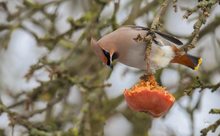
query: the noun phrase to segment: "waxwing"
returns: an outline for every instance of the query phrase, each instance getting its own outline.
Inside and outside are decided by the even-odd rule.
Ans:
[[[161,68],[165,67],[170,63],[178,63],[186,66],[193,69],[197,70],[203,59],[186,54],[180,51],[177,46],[182,45],[182,42],[176,38],[170,35],[157,31],[153,31],[148,28],[139,26],[122,26],[116,30],[108,34],[107,34],[97,41],[92,38],[91,41],[91,45],[93,50],[103,63],[111,67],[112,67],[112,62],[116,59],[121,63],[125,64],[125,65],[133,67],[144,70],[147,70],[153,73],[157,70]],[[151,50],[149,60],[146,61],[146,45],[147,47],[146,41],[142,40],[137,40],[141,37],[145,37],[150,34],[153,35]],[[147,61],[149,61],[149,66],[147,66]]]

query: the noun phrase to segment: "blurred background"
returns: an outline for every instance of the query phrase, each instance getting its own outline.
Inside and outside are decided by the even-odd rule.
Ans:
[[[147,114],[132,111],[127,106],[123,96],[124,89],[129,88],[138,82],[139,78],[145,72],[116,63],[113,70],[104,65],[91,50],[90,45],[91,36],[97,39],[123,25],[133,24],[149,27],[163,2],[162,0],[41,0],[0,0],[0,136],[98,136],[197,136],[203,134],[199,131],[206,129],[208,136],[216,136],[220,134],[220,120],[220,103],[219,99],[220,73],[220,7],[216,0],[212,0],[210,14],[201,29],[196,48],[192,49],[189,53],[203,58],[203,63],[198,71],[194,71],[183,66],[172,64],[168,67],[157,71],[156,76],[159,83],[167,88],[176,98],[176,102],[165,117],[154,118]],[[186,44],[190,39],[194,30],[194,25],[201,14],[201,10],[197,9],[186,19],[182,18],[188,10],[208,1],[170,0],[168,7],[162,18],[161,30],[177,37]],[[217,129],[211,133],[212,128]]]

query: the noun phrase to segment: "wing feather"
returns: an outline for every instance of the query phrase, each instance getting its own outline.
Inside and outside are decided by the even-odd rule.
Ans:
[[[167,34],[157,31],[155,31],[153,30],[152,32],[156,33],[165,39],[171,42],[176,44],[177,45],[183,45],[183,44],[180,40],[175,37],[171,35]],[[141,26],[127,25],[127,27],[129,27],[133,29],[140,30],[142,30],[149,31],[150,29],[146,27]]]

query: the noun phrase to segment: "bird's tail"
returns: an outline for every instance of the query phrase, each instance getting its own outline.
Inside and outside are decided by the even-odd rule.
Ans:
[[[202,58],[196,57],[188,54],[184,54],[184,55],[175,56],[173,60],[172,59],[171,63],[178,63],[186,66],[192,68],[190,69],[198,70],[200,65],[201,65],[202,61]]]

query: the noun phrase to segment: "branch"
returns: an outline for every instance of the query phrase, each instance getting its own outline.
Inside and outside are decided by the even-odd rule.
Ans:
[[[220,114],[220,109],[212,109],[208,112],[211,114]]]
[[[208,127],[203,129],[200,131],[201,135],[202,136],[206,136],[208,133],[210,131],[214,133],[219,126],[220,124],[220,119],[218,120],[213,124],[209,126]]]
[[[202,83],[199,79],[195,79],[197,80],[193,83],[192,82],[192,86],[184,91],[187,95],[191,95],[193,90],[194,90],[198,88],[202,89],[200,91],[200,92],[204,90],[205,89],[211,89],[211,92],[213,92],[217,91],[220,86],[220,82],[214,85],[206,84]]]
[[[157,0],[155,0],[151,2],[147,4],[145,4],[147,5],[136,12],[135,16],[130,14],[128,18],[124,21],[122,25],[131,24],[132,24],[132,21],[133,23],[135,19],[149,12],[153,9],[157,7],[159,5],[159,1]]]
[[[154,19],[151,25],[151,29],[158,29],[158,28],[160,25],[161,19],[164,15],[166,12],[168,5],[170,1],[171,0],[164,0],[164,1],[161,6],[160,10]]]
[[[220,24],[220,16],[216,16],[214,20],[215,21],[213,21],[205,26],[200,32],[199,39],[200,39],[207,34],[211,32],[215,32],[214,31]]]
[[[154,33],[151,33],[150,29],[146,37],[144,38],[147,46],[146,47],[146,54],[145,58],[147,62],[147,76],[150,72],[151,74],[150,67],[150,57],[149,59],[151,51],[152,41],[155,37]],[[158,28],[160,25],[161,18],[165,12],[168,6],[168,4],[170,0],[164,0],[164,1],[161,6],[160,9],[160,10],[154,19],[151,25],[151,30],[153,30],[158,29]]]
[[[7,29],[11,28],[13,26],[6,24],[0,24],[0,32]]]
[[[116,18],[116,15],[119,9],[119,6],[120,0],[115,0],[114,3],[114,9],[113,14],[111,20],[113,30],[115,30],[118,26]]]
[[[0,114],[4,113],[4,112],[8,114],[10,121],[10,125],[13,126],[16,124],[19,124],[26,127],[29,131],[30,130],[33,128],[35,128],[41,130],[45,130],[45,128],[41,126],[36,125],[29,121],[25,118],[21,116],[15,112],[10,111],[9,109],[2,104],[0,104]]]
[[[184,15],[184,18],[188,18],[193,12],[195,12],[200,9],[202,10],[202,13],[200,13],[197,21],[194,25],[194,31],[192,33],[191,39],[189,41],[186,45],[179,49],[182,51],[188,52],[187,51],[192,49],[196,47],[196,44],[198,40],[199,36],[200,30],[203,24],[205,24],[206,21],[209,16],[209,15],[211,11],[212,6],[213,6],[219,1],[215,0],[212,0],[214,1],[207,1],[203,2],[203,1],[201,2],[195,7],[190,10],[187,10],[187,14]]]

